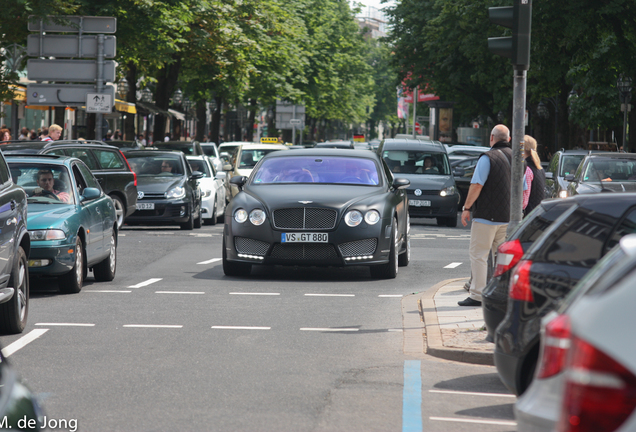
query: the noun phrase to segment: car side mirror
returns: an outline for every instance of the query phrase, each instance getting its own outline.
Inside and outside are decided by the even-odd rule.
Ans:
[[[545,174],[545,179],[552,180],[554,179],[554,174],[552,172],[546,171]]]
[[[403,189],[407,188],[410,184],[409,180],[405,178],[395,178],[392,184],[392,187],[396,189]]]
[[[461,177],[465,176],[465,169],[463,168],[455,168],[453,171],[453,175],[456,177]]]
[[[215,177],[216,179],[225,180],[227,178],[227,174],[228,173],[219,171],[220,172],[217,172]]]
[[[233,169],[231,164],[224,164],[223,167],[223,171],[232,171],[232,169]]]
[[[231,178],[230,183],[231,184],[235,185],[240,188],[244,185],[247,179],[247,177],[243,176],[235,176]]]
[[[564,177],[565,182],[566,181],[571,182],[575,180],[575,175],[573,174],[569,174]]]
[[[205,174],[199,171],[193,171],[191,176],[190,178],[194,180],[197,180],[202,178],[206,175]]]
[[[80,199],[81,202],[93,200],[98,198],[101,196],[101,192],[98,188],[94,188],[88,187],[83,190],[82,196],[81,194]]]

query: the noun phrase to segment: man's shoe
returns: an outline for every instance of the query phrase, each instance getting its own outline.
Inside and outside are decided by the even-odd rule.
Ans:
[[[459,301],[458,304],[460,306],[467,306],[474,307],[481,306],[481,302],[475,300],[469,297],[462,301]]]

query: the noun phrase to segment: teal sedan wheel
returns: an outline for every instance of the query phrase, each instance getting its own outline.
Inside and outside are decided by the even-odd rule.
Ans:
[[[59,277],[58,280],[59,288],[61,292],[66,294],[75,293],[79,293],[82,289],[84,277],[84,251],[83,244],[80,238],[77,236],[75,251],[75,261],[74,266],[70,272]]]

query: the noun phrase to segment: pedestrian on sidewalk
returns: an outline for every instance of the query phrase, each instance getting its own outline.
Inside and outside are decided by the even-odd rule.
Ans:
[[[545,197],[545,173],[541,165],[540,159],[536,150],[537,146],[536,140],[529,135],[525,135],[524,140],[524,147],[525,159],[527,167],[526,174],[526,183],[529,183],[528,191],[524,191],[524,203],[527,202],[523,212],[524,217],[532,211]]]
[[[481,155],[475,168],[468,194],[462,211],[461,218],[463,226],[467,226],[472,217],[471,235],[469,249],[472,279],[468,298],[457,303],[461,306],[481,306],[482,292],[487,283],[488,263],[488,254],[494,254],[499,246],[505,239],[507,227],[510,220],[511,170],[512,153],[509,130],[505,125],[499,124],[493,128],[490,137],[490,150]]]
[[[41,141],[55,141],[60,139],[62,132],[63,128],[57,124],[53,124],[48,127],[47,132],[44,136],[41,137]]]

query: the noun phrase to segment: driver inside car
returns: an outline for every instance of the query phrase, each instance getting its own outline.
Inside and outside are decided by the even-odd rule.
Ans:
[[[69,194],[65,192],[56,190],[54,188],[54,177],[52,171],[45,169],[41,169],[37,174],[37,179],[36,179],[38,187],[34,189],[34,196],[47,196],[56,198],[61,201],[65,203],[71,203],[71,198]]]

